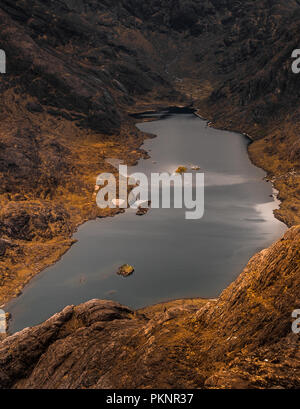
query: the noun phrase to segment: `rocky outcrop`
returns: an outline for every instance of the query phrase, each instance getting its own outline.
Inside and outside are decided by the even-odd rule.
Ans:
[[[60,235],[69,235],[71,232],[71,227],[68,215],[64,208],[59,205],[55,206],[45,203],[27,203],[26,204],[20,203],[8,203],[2,210],[0,218],[0,234],[16,239],[27,241],[36,240],[37,236],[43,239],[49,240]],[[30,210],[28,213],[28,205]]]
[[[130,265],[126,264],[123,265],[119,267],[117,274],[123,276],[123,277],[127,277],[133,274],[134,272],[134,267]]]
[[[23,330],[0,343],[0,388],[7,388],[182,388],[300,388],[300,337],[292,332],[292,313],[300,304],[300,227],[295,227],[274,245],[254,256],[240,277],[216,300],[182,300],[147,308],[137,312],[111,301],[92,300],[79,306],[69,306],[41,325]]]
[[[45,379],[60,366],[62,371],[57,376],[57,387],[72,387],[72,382],[84,383],[87,387],[91,385],[97,375],[96,362],[102,360],[104,364],[105,355],[109,356],[110,347],[104,348],[110,337],[114,338],[114,332],[124,330],[124,337],[129,337],[140,324],[131,319],[132,311],[113,302],[93,300],[78,307],[70,306],[65,308],[62,312],[57,314],[40,326],[33,329],[27,329],[5,340],[1,345],[1,359],[0,382],[2,387],[10,387],[16,381],[32,376],[31,386],[26,387],[33,387],[36,379],[42,376],[41,382],[46,386]],[[42,366],[36,366],[44,359],[45,364],[48,357],[52,363],[47,370],[48,376]],[[66,374],[66,367],[74,368],[72,381],[71,372],[69,380],[61,383]],[[87,371],[90,364],[94,367],[95,372],[90,379]],[[78,359],[79,368],[75,369],[73,359],[84,355],[85,359]],[[102,335],[103,337],[103,347],[100,346]],[[82,372],[79,367],[88,367]],[[95,354],[96,349],[99,353],[99,358]]]

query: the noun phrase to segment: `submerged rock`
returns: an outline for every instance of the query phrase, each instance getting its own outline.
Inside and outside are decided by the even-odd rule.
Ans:
[[[133,274],[134,270],[134,267],[128,264],[125,264],[121,266],[118,271],[117,274],[123,276],[123,277],[127,277]]]

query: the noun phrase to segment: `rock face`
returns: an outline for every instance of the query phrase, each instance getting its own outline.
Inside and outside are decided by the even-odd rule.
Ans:
[[[292,311],[300,305],[300,267],[299,263],[300,228],[293,228],[280,240],[268,249],[253,257],[240,277],[215,301],[195,300],[175,302],[148,308],[137,312],[110,301],[93,300],[78,306],[69,306],[44,323],[11,336],[0,343],[0,388],[7,388],[212,388],[300,388],[300,336],[292,333]]]
[[[75,384],[90,387],[98,377],[98,370],[97,366],[100,361],[105,361],[105,356],[117,350],[109,340],[113,339],[117,332],[124,330],[124,337],[129,337],[138,326],[139,321],[132,320],[133,312],[127,308],[112,302],[94,300],[77,307],[71,306],[67,307],[60,313],[54,316],[44,324],[33,329],[26,329],[16,335],[5,340],[1,345],[1,359],[0,382],[2,387],[11,387],[16,380],[30,376],[34,377],[25,387],[34,387],[35,379],[47,376],[42,364],[38,369],[37,365],[44,356],[44,364],[49,358],[53,365],[48,368],[48,374],[55,372],[58,361],[62,364],[62,371],[57,377],[57,387],[76,387]],[[74,359],[78,360],[78,368],[73,370],[73,375],[68,380],[62,381],[66,374],[74,364]],[[91,363],[91,373],[87,375]],[[97,349],[99,356],[94,355]],[[118,359],[116,354],[113,359]],[[46,381],[41,379],[41,384]],[[103,339],[102,348],[100,344]],[[66,363],[65,370],[63,367]],[[81,371],[85,366],[85,370]]]

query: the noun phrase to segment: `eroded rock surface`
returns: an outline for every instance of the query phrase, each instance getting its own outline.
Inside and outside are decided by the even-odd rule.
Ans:
[[[300,227],[289,230],[284,237],[268,249],[254,256],[240,277],[216,300],[181,300],[146,308],[137,312],[111,301],[92,300],[79,306],[69,306],[42,324],[15,334],[0,343],[0,387],[5,388],[198,388],[300,388],[300,337],[292,332],[292,311],[300,305]]]

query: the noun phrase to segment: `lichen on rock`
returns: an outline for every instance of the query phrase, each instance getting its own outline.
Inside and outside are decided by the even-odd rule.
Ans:
[[[119,269],[117,274],[123,276],[123,277],[127,277],[133,274],[134,272],[134,267],[128,264],[123,264]]]

